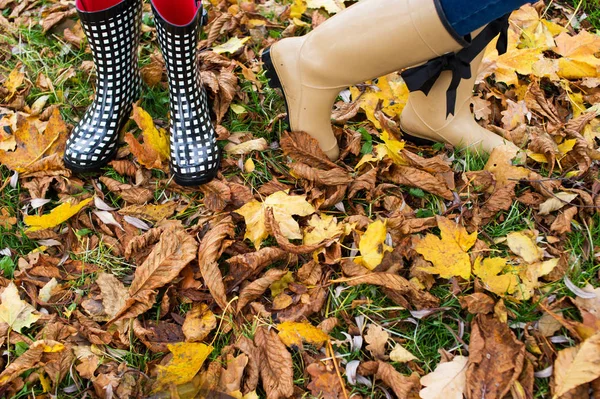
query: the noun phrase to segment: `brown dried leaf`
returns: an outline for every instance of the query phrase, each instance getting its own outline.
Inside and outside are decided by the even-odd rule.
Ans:
[[[452,193],[445,182],[439,179],[427,172],[417,169],[405,166],[393,165],[389,171],[382,173],[383,179],[394,183],[418,188],[436,195],[438,195],[447,200],[452,200],[454,197]]]
[[[175,211],[177,207],[177,203],[175,201],[157,205],[152,204],[140,205],[131,205],[118,210],[118,213],[122,215],[128,215],[147,220],[158,222],[171,216]]]
[[[248,363],[248,356],[245,354],[241,354],[234,358],[232,355],[229,355],[226,364],[221,373],[219,383],[219,390],[228,393],[232,393],[236,391],[240,391],[244,371]]]
[[[387,352],[387,342],[390,337],[388,333],[380,326],[376,324],[370,324],[364,338],[367,343],[366,349],[370,351],[371,355],[376,359],[385,360],[388,358],[385,353]]]
[[[204,203],[207,208],[208,209],[214,212],[219,212],[223,210],[231,200],[232,195],[230,187],[224,182],[217,180],[213,180],[210,182],[202,185],[198,188],[204,195]]]
[[[326,240],[320,243],[309,245],[293,245],[282,233],[278,222],[275,220],[273,208],[267,208],[265,211],[265,223],[266,229],[272,236],[276,238],[277,242],[282,249],[293,254],[306,254],[311,253],[319,249],[328,244],[331,240]]]
[[[0,387],[4,387],[19,376],[21,373],[44,364],[45,358],[44,353],[60,352],[60,351],[64,350],[64,345],[58,342],[50,340],[41,340],[33,343],[27,350],[8,365],[0,374]]]
[[[411,399],[419,397],[419,392],[421,387],[419,375],[417,373],[413,373],[408,377],[401,374],[390,364],[381,361],[377,361],[378,367],[375,376],[380,379],[393,390],[398,399]]]
[[[313,182],[321,186],[327,186],[346,185],[352,182],[352,177],[345,170],[338,168],[327,170],[327,171],[314,168],[299,162],[291,164],[290,169],[294,176]]]
[[[210,310],[206,304],[202,303],[200,304],[194,304],[191,310],[187,312],[185,320],[182,327],[187,342],[199,342],[204,340],[208,335],[217,325],[217,321],[215,315]]]
[[[467,387],[465,392],[467,399],[478,399],[482,397],[497,398],[502,398],[509,392],[512,385],[518,378],[524,366],[525,354],[525,345],[515,337],[509,326],[490,315],[484,315],[478,314],[472,324],[472,327],[467,374]]]
[[[493,312],[495,303],[493,299],[487,295],[483,293],[475,293],[470,295],[460,297],[459,301],[463,309],[466,308],[470,314],[488,314]]]
[[[239,312],[250,302],[258,298],[275,282],[279,280],[288,273],[286,270],[270,269],[260,278],[255,280],[243,288],[240,293],[237,305],[237,311]]]
[[[339,168],[335,163],[331,162],[325,154],[320,148],[316,139],[304,132],[287,132],[282,135],[280,142],[281,147],[285,155],[291,157],[294,161],[306,164],[319,169],[327,170]]]
[[[573,206],[566,209],[561,213],[557,217],[550,227],[551,230],[559,234],[563,234],[571,232],[571,223],[574,217],[578,212],[578,208]]]
[[[137,187],[117,181],[106,176],[101,176],[100,181],[105,184],[108,190],[116,194],[120,195],[122,199],[128,203],[135,204],[144,204],[153,199],[154,195],[153,191],[144,187]]]
[[[126,287],[114,275],[107,273],[100,273],[96,281],[102,293],[102,304],[105,312],[111,319],[116,315],[118,311],[124,307],[126,302],[129,297],[129,293]]]
[[[217,223],[211,226],[211,228],[203,238],[198,249],[198,262],[202,276],[211,294],[219,306],[224,310],[227,308],[227,301],[225,287],[223,281],[223,277],[217,262],[221,254],[223,243],[226,237],[232,237],[235,235],[232,218],[228,216]]]
[[[256,332],[254,339],[256,345],[260,351],[260,374],[267,399],[273,399],[286,398],[292,396],[294,390],[292,357],[285,346],[275,332],[264,327],[259,327]]]
[[[335,280],[336,283],[345,283],[350,286],[354,286],[362,284],[370,284],[385,287],[407,296],[411,299],[411,302],[417,309],[432,308],[439,306],[439,301],[436,297],[425,291],[419,289],[409,281],[399,275],[388,273],[370,273],[361,276],[345,279]]]
[[[333,368],[328,366],[321,362],[317,362],[311,364],[306,367],[306,371],[311,377],[311,382],[306,386],[311,392],[314,397],[326,399],[340,399],[344,397],[340,379]]]

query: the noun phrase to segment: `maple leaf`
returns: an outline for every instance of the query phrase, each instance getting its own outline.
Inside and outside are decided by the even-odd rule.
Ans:
[[[67,137],[67,127],[61,116],[59,110],[55,109],[46,126],[41,131],[33,121],[25,120],[14,133],[14,137],[16,142],[16,149],[13,151],[4,151],[0,150],[0,162],[9,168],[24,174],[33,163],[43,158],[48,154],[62,156],[64,150]]]
[[[21,333],[21,329],[28,327],[40,318],[40,315],[34,314],[35,308],[26,302],[20,299],[17,287],[12,281],[4,290],[0,296],[1,301],[0,308],[0,320],[8,324],[12,330]]]
[[[382,262],[385,252],[390,252],[392,248],[384,243],[386,239],[387,233],[386,225],[385,221],[377,220],[369,225],[363,235],[361,235],[360,241],[358,247],[361,256],[355,258],[356,263],[360,264],[371,270],[375,269]]]
[[[600,46],[600,37],[583,30],[573,37],[566,32],[559,35],[556,39],[557,47],[553,50],[562,56],[559,60],[559,69],[558,73],[561,77],[574,80],[586,77],[591,78],[600,76],[600,59],[594,56]]]
[[[138,141],[131,133],[126,133],[124,140],[129,144],[131,152],[136,158],[140,164],[150,169],[155,168],[160,169],[164,168],[170,157],[169,142],[168,134],[163,129],[159,130],[155,126],[151,116],[144,110],[140,107],[134,104],[133,108],[132,117],[140,129],[142,130],[143,144]]]
[[[281,340],[286,346],[290,347],[294,346],[301,347],[303,342],[305,342],[319,346],[325,343],[330,338],[327,334],[318,328],[306,321],[302,322],[291,322],[287,321],[276,326],[279,331],[278,335]]]
[[[431,274],[438,274],[443,278],[449,278],[458,276],[468,280],[471,275],[471,262],[467,252],[475,243],[477,239],[477,232],[468,234],[465,228],[455,223],[444,217],[436,216],[436,219],[441,232],[441,239],[432,234],[428,234],[415,245],[415,250],[427,260],[433,263],[433,267],[420,268],[419,269]]]
[[[76,214],[91,202],[93,198],[89,198],[80,202],[76,205],[66,202],[53,209],[49,214],[43,215],[29,215],[24,217],[24,223],[31,227],[26,231],[33,232],[54,227],[64,222]]]
[[[507,261],[503,258],[486,258],[482,260],[480,256],[474,261],[473,274],[480,278],[487,290],[501,296],[514,293],[519,283],[519,280],[517,274],[510,272],[500,275],[507,267]]]
[[[390,158],[396,164],[405,166],[408,164],[402,155],[402,149],[403,151],[406,143],[396,140],[387,133],[389,132],[385,131],[381,134],[381,138],[384,142],[384,144],[379,144],[377,147],[377,151],[378,159],[382,159],[386,156]]]
[[[404,108],[408,101],[409,90],[399,74],[395,72],[386,76],[379,78],[376,84],[370,84],[363,92],[356,87],[351,87],[350,91],[354,100],[358,101],[360,107],[364,112],[368,119],[376,128],[381,129],[382,127],[380,122],[375,115],[381,101],[381,111],[390,117],[399,116]]]
[[[365,346],[371,353],[375,358],[384,360],[388,357],[385,355],[387,344],[389,337],[389,333],[380,326],[376,324],[370,324],[366,334],[364,336],[365,341],[370,345]]]
[[[244,238],[250,239],[254,244],[255,248],[259,249],[262,243],[269,236],[265,223],[265,210],[272,207],[275,220],[278,222],[282,234],[289,239],[302,239],[302,233],[298,224],[292,217],[292,215],[307,216],[315,212],[315,208],[311,204],[307,202],[305,196],[290,196],[287,191],[279,191],[267,197],[262,203],[254,200],[246,204],[235,212],[243,216],[246,223],[246,232]]]
[[[462,399],[466,386],[466,375],[468,358],[464,356],[455,356],[452,361],[438,364],[434,371],[422,377],[420,381],[424,387],[419,394],[420,398],[425,399],[437,399],[441,398],[448,399]]]
[[[303,245],[308,245],[317,244],[326,240],[330,240],[343,234],[345,231],[343,224],[338,224],[336,218],[330,215],[322,214],[321,216],[313,215],[304,231]]]
[[[182,342],[174,344],[168,344],[167,347],[174,357],[165,365],[156,365],[158,375],[154,389],[155,393],[165,388],[168,388],[171,384],[178,385],[184,384],[192,380],[198,372],[206,359],[213,349],[213,347],[200,343],[185,343]]]
[[[21,71],[22,67],[22,63],[18,63],[14,69],[11,72],[6,80],[3,84],[8,91],[8,95],[7,95],[5,100],[8,101],[10,100],[24,81],[26,75]]]

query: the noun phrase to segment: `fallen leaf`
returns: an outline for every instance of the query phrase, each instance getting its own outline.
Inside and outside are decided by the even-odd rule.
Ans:
[[[61,224],[76,214],[91,202],[93,198],[89,198],[80,202],[76,205],[71,204],[70,202],[66,202],[53,209],[49,214],[39,216],[37,215],[32,216],[28,215],[24,217],[24,223],[30,226],[27,230],[29,232],[33,232],[49,228],[52,228]]]
[[[340,236],[345,232],[343,225],[338,223],[336,218],[331,215],[322,214],[320,215],[313,215],[311,219],[308,220],[307,226],[304,230],[303,245],[311,245],[320,243]]]
[[[238,37],[234,36],[224,43],[220,45],[213,47],[212,51],[218,54],[228,53],[232,54],[243,48],[246,42],[252,38],[250,37],[246,37],[240,40]]]
[[[385,244],[387,233],[386,225],[385,221],[378,220],[368,225],[367,229],[360,239],[358,247],[361,255],[360,257],[355,258],[355,262],[364,266],[370,270],[374,269],[382,262],[385,252],[389,252],[393,249]]]
[[[22,67],[21,63],[17,65],[11,72],[6,80],[4,81],[3,86],[8,90],[8,94],[6,97],[6,101],[10,100],[17,91],[19,87],[23,84],[25,78],[25,74],[21,71]]]
[[[21,300],[16,285],[12,281],[5,287],[0,297],[1,301],[0,306],[0,320],[8,324],[11,329],[21,334],[22,329],[29,327],[40,318],[40,315],[33,313],[36,312],[35,308],[26,302]]]
[[[167,203],[155,205],[156,204],[135,205],[131,205],[118,210],[119,214],[132,216],[151,221],[158,222],[171,216],[175,211],[177,206],[177,202],[167,202]]]
[[[227,362],[220,375],[219,386],[220,391],[233,395],[237,393],[242,397],[240,390],[241,384],[245,369],[248,363],[248,356],[242,353],[236,357],[229,355]]]
[[[182,327],[187,342],[194,342],[203,341],[213,329],[217,327],[217,320],[215,316],[205,303],[196,304],[192,307],[191,311],[187,312],[185,320]]]
[[[526,232],[515,232],[509,234],[507,237],[507,244],[513,253],[521,257],[528,263],[540,262],[543,256],[543,252],[536,244],[534,237],[530,234],[526,234]]]
[[[392,365],[381,361],[377,361],[378,367],[375,376],[380,379],[393,390],[398,399],[410,399],[418,397],[418,393],[421,387],[418,374],[414,373],[407,377],[397,372]]]
[[[102,304],[105,312],[111,319],[116,315],[118,311],[124,307],[129,296],[128,290],[121,281],[118,280],[114,275],[107,273],[100,273],[97,278],[96,281],[102,293]]]
[[[421,385],[426,386],[419,393],[420,398],[425,399],[462,399],[466,386],[466,374],[468,358],[464,356],[455,356],[452,361],[438,364],[434,371],[420,378]]]
[[[444,217],[436,216],[436,219],[441,232],[441,239],[434,235],[429,234],[424,238],[418,241],[415,247],[415,251],[422,255],[427,260],[433,263],[433,267],[423,268],[419,269],[431,274],[438,274],[443,278],[449,278],[458,276],[468,280],[471,275],[471,262],[467,251],[474,245],[477,238],[477,232],[468,234],[465,228],[455,223]]]
[[[59,352],[65,349],[64,345],[58,342],[50,340],[40,340],[32,343],[27,350],[8,365],[0,374],[0,387],[4,387],[24,372],[33,368],[35,368],[44,363],[44,353],[54,353]]]
[[[265,209],[272,208],[275,219],[278,223],[282,233],[287,239],[302,239],[302,233],[298,224],[292,217],[292,215],[307,216],[315,212],[314,207],[307,202],[305,196],[290,196],[287,192],[279,191],[267,197],[262,203],[255,200],[234,211],[244,217],[246,224],[246,232],[244,238],[250,239],[254,244],[255,248],[259,249],[262,243],[268,236],[268,234],[265,223]]]
[[[517,274],[514,270],[509,271],[505,274],[500,274],[508,268],[506,259],[497,257],[495,258],[484,258],[478,257],[475,261],[473,267],[473,274],[479,277],[487,290],[501,296],[508,294],[513,294],[518,287],[519,281]]]
[[[237,311],[240,312],[247,304],[261,296],[274,282],[282,278],[288,272],[284,270],[271,269],[266,272],[264,276],[255,280],[243,288],[240,293],[237,305]]]
[[[305,321],[303,322],[285,322],[277,325],[277,329],[279,330],[278,336],[285,345],[289,347],[302,347],[302,343],[304,342],[319,346],[323,345],[329,339],[328,335],[318,328]]]
[[[259,365],[263,388],[266,393],[266,399],[273,399],[286,398],[292,396],[294,390],[293,369],[292,357],[275,332],[264,327],[258,327],[254,339],[256,345],[260,351],[261,355],[261,360]]]
[[[581,385],[592,381],[600,377],[600,333],[596,333],[591,337],[586,340],[579,346],[565,349],[559,352],[554,365],[555,387],[553,398],[558,398],[575,388]]]
[[[268,149],[268,144],[264,138],[260,138],[256,139],[253,139],[239,144],[229,143],[223,148],[228,154],[237,155],[245,155],[250,153],[253,151],[264,151]]]
[[[164,168],[170,157],[170,147],[168,134],[163,130],[158,130],[155,126],[151,116],[144,110],[134,103],[132,117],[142,131],[143,143],[141,143],[130,133],[126,134],[124,140],[129,144],[131,151],[140,164],[150,169],[155,168],[160,169]]]
[[[571,203],[574,199],[578,197],[578,194],[574,193],[560,192],[555,194],[539,206],[539,215],[547,215],[554,211],[562,209],[565,206]]]
[[[365,341],[369,344],[366,347],[375,358],[383,360],[387,359],[387,356],[385,355],[387,346],[387,342],[390,338],[388,333],[380,326],[376,324],[370,324],[368,328],[367,332],[364,336]]]
[[[172,384],[177,385],[181,385],[191,381],[201,368],[204,362],[213,349],[212,347],[201,343],[185,343],[181,343],[171,344],[167,345],[169,350],[173,354],[173,358],[165,366],[159,365],[156,366],[157,372],[157,377],[153,392],[157,392],[168,387]]]

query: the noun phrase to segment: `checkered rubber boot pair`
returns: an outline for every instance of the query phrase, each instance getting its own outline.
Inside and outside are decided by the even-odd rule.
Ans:
[[[81,24],[87,37],[97,71],[96,85],[97,91],[94,101],[73,131],[67,142],[64,158],[67,167],[78,173],[94,171],[107,164],[116,155],[119,131],[130,115],[133,103],[140,96],[141,82],[138,64],[137,50],[139,42],[142,5],[141,0],[124,0],[123,2],[104,10],[96,12],[88,12],[78,9]]]
[[[188,24],[183,26],[171,24],[164,19],[153,3],[153,7],[159,44],[163,54],[168,75],[171,123],[170,127],[171,169],[176,183],[185,186],[194,186],[208,182],[216,176],[220,163],[220,153],[217,144],[215,131],[210,119],[207,96],[202,84],[197,56],[197,45],[203,18],[202,7],[198,7],[194,19]]]
[[[141,24],[142,0],[126,0],[102,11],[87,12],[78,8],[81,24],[87,36],[97,70],[96,95],[94,101],[72,133],[67,143],[64,160],[67,167],[78,173],[96,171],[112,160],[117,153],[119,132],[131,114],[132,103],[140,97],[141,85],[137,54]],[[153,7],[159,40],[167,68],[171,106],[171,168],[176,182],[181,185],[194,186],[208,182],[216,175],[220,164],[220,155],[216,142],[216,135],[210,119],[207,96],[201,82],[197,57],[197,45],[203,8],[199,6],[195,17],[187,26],[170,25]]]

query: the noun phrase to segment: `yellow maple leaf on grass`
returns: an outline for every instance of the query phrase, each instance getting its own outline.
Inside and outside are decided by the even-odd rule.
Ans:
[[[41,317],[40,316],[32,313],[35,312],[35,308],[26,302],[21,300],[17,288],[13,282],[10,282],[8,286],[5,288],[0,297],[1,301],[0,308],[0,320],[8,324],[16,332],[21,333],[21,329],[28,327]]]
[[[504,258],[484,258],[478,257],[475,262],[473,268],[473,274],[480,278],[487,290],[501,296],[514,293],[519,283],[518,277],[514,270],[509,271],[505,274],[500,274],[507,269],[507,260]]]
[[[356,263],[360,264],[372,271],[374,269],[382,262],[385,252],[389,252],[393,249],[384,243],[386,239],[387,231],[385,221],[377,220],[369,225],[365,233],[361,236],[358,248],[361,255],[360,257],[355,258]]]
[[[262,243],[268,236],[268,234],[265,223],[265,210],[272,207],[275,220],[277,221],[283,235],[290,240],[303,238],[302,233],[298,224],[293,218],[292,215],[303,216],[308,216],[316,211],[314,207],[306,201],[306,196],[291,196],[285,191],[279,191],[269,196],[262,202],[254,200],[246,204],[235,212],[243,216],[246,224],[246,232],[244,238],[250,239],[254,244],[255,248],[259,249]]]
[[[449,278],[458,276],[468,280],[471,275],[471,262],[467,252],[475,243],[477,239],[477,232],[469,234],[463,226],[459,225],[444,217],[436,216],[437,223],[441,233],[441,239],[432,234],[428,234],[415,245],[415,250],[427,260],[433,263],[433,267],[423,268],[419,269],[431,274],[438,274],[443,278]]]
[[[232,37],[226,42],[213,48],[213,52],[218,54],[227,53],[234,53],[241,49],[245,44],[251,37],[251,36],[240,39],[237,37]]]
[[[38,215],[24,216],[24,223],[30,226],[27,232],[32,232],[49,228],[52,228],[64,222],[73,216],[77,214],[80,210],[91,202],[93,198],[88,198],[75,205],[68,202],[66,202],[53,209],[50,213],[43,215]]]
[[[200,343],[187,343],[182,342],[174,344],[168,344],[167,346],[173,357],[166,366],[160,365],[156,366],[158,374],[154,390],[155,393],[163,389],[167,389],[171,384],[176,385],[184,384],[192,380],[198,372],[206,359],[213,349],[213,347]]]
[[[318,328],[305,321],[303,322],[285,322],[278,325],[277,328],[279,331],[278,335],[281,340],[286,346],[291,347],[293,346],[300,347],[304,342],[316,345],[321,345],[326,342],[329,338],[328,334],[327,334]]]
[[[161,169],[166,167],[166,161],[168,161],[170,156],[170,148],[168,134],[162,129],[158,130],[155,126],[151,116],[144,110],[140,107],[134,104],[132,117],[142,131],[143,143],[140,143],[130,132],[125,135],[124,140],[129,144],[131,152],[136,158],[140,164],[150,169],[154,168]]]
[[[559,35],[556,39],[556,45],[555,52],[563,56],[559,60],[559,68],[558,75],[564,78],[573,80],[584,78],[591,78],[600,76],[600,59],[595,56],[600,46],[600,37],[583,30],[578,35],[572,36],[565,32]]]

